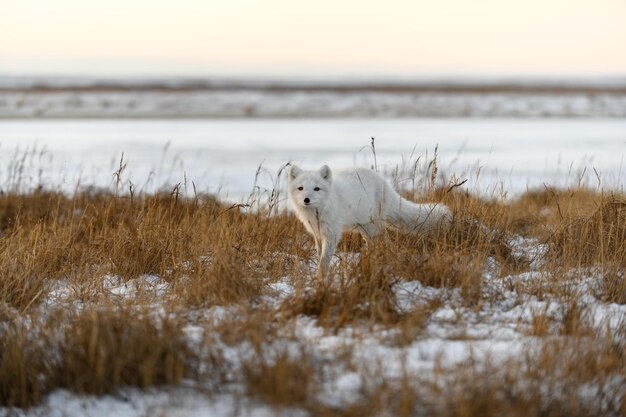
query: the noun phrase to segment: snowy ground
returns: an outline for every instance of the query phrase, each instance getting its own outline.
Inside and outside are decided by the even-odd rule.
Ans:
[[[213,118],[227,117],[280,118],[316,118],[323,117],[344,118],[435,117],[541,118],[604,117],[623,118],[626,114],[626,79],[617,77],[570,79],[427,78],[405,79],[297,79],[252,79],[118,78],[106,79],[71,77],[13,77],[0,75],[0,118],[171,118],[190,117]]]
[[[124,118],[231,117],[282,118],[351,117],[355,118],[372,117],[525,117],[529,118],[582,117],[607,117],[622,118],[626,116],[626,94],[609,92],[594,94],[581,93],[559,94],[515,93],[500,92],[494,93],[368,92],[296,91],[278,92],[253,90],[184,91],[173,92],[163,91],[101,91],[83,92],[49,91],[40,92],[34,91],[0,92],[0,118]]]
[[[329,164],[332,168],[375,165],[392,176],[400,168],[399,180],[422,175],[437,146],[439,175],[469,179],[464,188],[475,193],[498,194],[501,188],[514,195],[549,184],[554,187],[586,185],[593,187],[620,188],[623,184],[626,143],[626,122],[622,119],[544,119],[530,120],[508,119],[399,119],[249,120],[57,120],[53,121],[27,120],[0,121],[0,187],[7,188],[7,181],[21,160],[21,152],[35,149],[34,154],[24,160],[23,181],[30,185],[45,184],[72,193],[78,184],[99,187],[110,187],[122,153],[126,162],[125,179],[131,181],[137,190],[153,192],[161,187],[170,188],[186,180],[190,188],[192,180],[198,190],[234,200],[246,199],[253,191],[273,189],[279,168],[290,161],[311,167]],[[376,137],[376,162],[370,147],[371,137]],[[399,186],[412,189],[413,181],[404,181]]]
[[[441,303],[429,318],[422,333],[406,346],[393,343],[397,330],[361,328],[357,325],[345,327],[335,334],[319,326],[312,317],[297,316],[264,352],[269,357],[284,352],[297,357],[303,345],[323,370],[322,390],[317,394],[320,401],[331,407],[345,407],[359,401],[372,375],[394,381],[407,374],[422,381],[429,381],[437,370],[450,368],[468,361],[493,367],[524,354],[533,356],[543,344],[555,337],[568,338],[557,333],[550,338],[539,338],[532,335],[533,318],[544,315],[552,325],[560,324],[567,309],[562,300],[545,297],[541,299],[524,291],[525,286],[538,285],[550,278],[537,270],[546,247],[532,240],[520,238],[513,242],[516,255],[531,260],[531,272],[497,278],[497,265],[492,262],[485,266],[483,285],[485,299],[493,300],[478,308],[465,306],[458,290],[425,287],[416,281],[400,282],[394,286],[400,311],[407,312],[437,300]],[[142,391],[135,389],[120,389],[116,394],[102,397],[82,396],[61,390],[50,394],[42,404],[29,410],[0,410],[0,416],[111,416],[136,417],[150,415],[175,416],[222,416],[231,415],[274,416],[278,411],[256,399],[243,396],[241,382],[236,378],[217,393],[192,381],[179,387]],[[601,302],[593,295],[599,272],[591,270],[567,284],[578,298],[579,308],[585,312],[584,318],[593,329],[615,332],[626,327],[626,306]],[[159,310],[158,299],[168,295],[168,284],[155,275],[125,282],[107,275],[103,280],[103,285],[110,297],[131,300],[138,295],[152,294],[155,298],[155,311]],[[287,279],[269,285],[267,296],[262,301],[264,307],[271,308],[294,295],[293,281]],[[250,346],[245,342],[237,346],[217,342],[222,354],[235,374],[250,351]],[[43,307],[63,306],[77,308],[70,289],[62,281],[56,283]],[[237,315],[237,307],[214,306],[199,314],[207,322],[217,323]],[[206,340],[205,327],[191,322],[185,329],[190,346],[198,347]],[[347,346],[352,351],[354,367],[349,370],[331,360]],[[625,395],[626,380],[615,381],[615,395]],[[281,415],[308,415],[301,410],[282,408]]]
[[[278,168],[290,160],[313,167],[327,162],[330,166],[373,165],[375,160],[381,170],[392,173],[398,164],[407,173],[416,161],[426,166],[438,144],[439,173],[471,179],[465,186],[471,192],[497,193],[500,188],[515,193],[543,186],[587,185],[619,188],[623,186],[623,158],[626,145],[626,122],[622,120],[483,120],[479,119],[411,120],[332,120],[115,121],[29,120],[0,122],[0,183],[3,190],[19,173],[28,187],[43,183],[71,192],[80,183],[110,188],[122,151],[128,164],[122,186],[134,185],[147,192],[186,180],[195,182],[199,190],[218,194],[224,198],[243,199],[253,191],[256,169],[264,163],[256,185],[266,189],[272,188]],[[358,402],[366,383],[374,373],[394,381],[407,371],[420,380],[428,381],[435,370],[472,360],[496,366],[525,352],[531,354],[545,342],[531,333],[534,318],[542,314],[556,327],[569,307],[562,300],[548,296],[538,297],[525,289],[540,286],[550,278],[541,270],[541,255],[546,249],[535,241],[522,239],[515,243],[517,255],[533,261],[531,271],[499,278],[495,264],[486,265],[483,277],[484,298],[490,300],[477,308],[466,306],[458,290],[425,287],[417,281],[402,281],[395,285],[399,311],[407,312],[438,301],[421,334],[406,346],[394,343],[396,329],[348,327],[335,334],[318,325],[312,317],[300,316],[294,318],[267,353],[285,350],[296,356],[303,345],[325,372],[319,399],[332,408]],[[124,389],[105,397],[81,396],[61,390],[50,394],[41,405],[26,411],[0,409],[0,416],[173,416],[276,415],[276,410],[242,394],[243,384],[236,379],[217,393],[191,381],[180,387],[148,390]],[[592,270],[577,272],[568,286],[574,293],[590,327],[614,331],[626,327],[626,305],[601,302],[595,295],[600,272]],[[155,275],[129,281],[107,276],[101,278],[103,290],[113,300],[153,299],[155,312],[161,311],[158,300],[169,295],[168,283]],[[293,278],[288,277],[270,284],[261,306],[272,309],[295,294]],[[41,308],[76,307],[75,288],[57,280]],[[215,341],[231,368],[237,371],[250,348],[244,344],[232,346]],[[236,307],[215,306],[197,313],[205,323],[217,323],[237,315]],[[197,347],[205,339],[207,328],[194,320],[184,328],[190,345]],[[332,359],[338,350],[351,349],[355,368],[336,367]],[[25,170],[18,172],[20,152],[38,150],[23,160]],[[376,161],[369,147],[372,135],[376,137]],[[626,381],[617,380],[614,386],[623,395]],[[300,410],[282,410],[283,415],[307,415]],[[400,184],[410,190],[412,184]]]

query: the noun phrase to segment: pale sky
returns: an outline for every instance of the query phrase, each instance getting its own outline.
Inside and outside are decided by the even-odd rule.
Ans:
[[[356,75],[360,76],[411,75],[539,75],[546,76],[626,75],[626,0],[391,0],[379,1],[357,0],[175,0],[0,0],[0,74],[141,75]]]

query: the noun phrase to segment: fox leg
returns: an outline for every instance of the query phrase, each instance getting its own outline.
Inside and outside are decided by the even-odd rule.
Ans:
[[[320,238],[316,235],[314,235],[313,234],[315,243],[316,251],[318,258],[322,255],[321,254],[322,248]]]
[[[331,233],[326,236],[322,238],[321,245],[321,250],[319,260],[319,274],[322,278],[326,276],[329,270],[331,259],[335,252],[337,245],[338,239],[336,235]]]
[[[322,238],[320,235],[319,231],[317,230],[316,229],[311,221],[308,221],[308,223],[303,221],[305,228],[310,234],[313,237],[315,245],[317,257],[319,258],[321,256],[321,252],[322,248],[321,243]]]

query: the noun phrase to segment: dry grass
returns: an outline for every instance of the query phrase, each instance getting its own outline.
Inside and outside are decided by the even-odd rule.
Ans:
[[[279,352],[271,358],[264,358],[259,351],[255,360],[243,364],[243,374],[249,395],[261,397],[267,403],[274,406],[300,406],[310,404],[315,394],[313,391],[318,385],[316,370],[307,352],[303,351],[295,358],[290,357],[287,352]]]
[[[152,318],[145,312],[122,309],[108,310],[91,309],[75,314],[58,311],[34,330],[10,321],[8,327],[4,329],[0,351],[0,401],[6,405],[23,407],[36,404],[46,392],[58,388],[67,388],[80,393],[101,394],[110,393],[124,386],[148,387],[158,385],[179,383],[183,377],[193,375],[193,362],[194,354],[189,348],[180,322],[166,317]]]
[[[614,382],[626,379],[625,334],[612,334],[589,327],[589,314],[569,283],[590,276],[601,277],[592,289],[595,297],[606,302],[626,304],[626,196],[580,189],[564,191],[546,190],[527,193],[512,201],[481,199],[459,190],[435,189],[423,199],[440,201],[451,207],[456,216],[452,226],[422,237],[390,231],[369,248],[348,233],[340,244],[333,278],[321,283],[315,279],[313,242],[292,215],[225,205],[206,195],[184,196],[179,186],[168,193],[149,195],[115,192],[79,192],[71,196],[39,189],[27,194],[9,192],[0,195],[0,404],[21,407],[32,406],[57,387],[81,393],[107,394],[126,386],[176,385],[187,379],[202,384],[209,380],[221,389],[229,383],[242,383],[248,395],[276,407],[297,407],[316,415],[402,415],[498,416],[625,415],[626,400],[616,394]],[[390,331],[387,343],[401,348],[421,339],[432,315],[447,299],[436,299],[406,312],[399,308],[395,285],[410,280],[460,296],[460,307],[474,312],[498,302],[498,296],[484,290],[485,265],[497,263],[496,275],[502,277],[530,270],[532,260],[515,253],[509,241],[516,234],[532,237],[550,249],[535,270],[551,277],[539,286],[518,286],[514,289],[524,296],[553,297],[565,306],[558,322],[546,312],[534,312],[527,334],[548,340],[560,335],[568,338],[525,350],[522,356],[503,367],[485,367],[485,360],[435,372],[437,379],[425,381],[409,373],[394,381],[372,375],[360,390],[360,401],[339,407],[318,400],[329,367],[357,370],[350,348],[332,358],[321,358],[300,344],[295,352],[283,346],[268,354],[274,342],[298,343],[293,321],[306,315],[331,335],[350,329]],[[127,284],[147,275],[155,275],[168,284],[167,294],[112,298],[106,288],[105,277],[114,275]],[[245,345],[251,350],[236,370],[219,351]],[[268,307],[263,300],[273,294],[271,284],[288,281],[295,291]],[[191,324],[204,329],[201,349],[191,349],[185,329]],[[228,308],[225,319],[214,323],[203,318],[202,312],[213,305]],[[48,305],[56,282],[72,290],[60,303]],[[592,385],[596,390],[591,401],[582,401],[580,391]]]
[[[626,364],[622,346],[600,343],[584,338],[577,337],[569,340],[554,341],[537,348],[531,348],[525,356],[510,360],[500,367],[494,367],[477,363],[466,364],[442,376],[444,389],[448,388],[451,394],[446,401],[435,406],[443,408],[444,415],[464,416],[469,415],[496,416],[584,416],[623,415],[626,404],[619,395],[620,383],[612,379],[616,370],[622,373]],[[596,392],[584,392],[596,388]]]

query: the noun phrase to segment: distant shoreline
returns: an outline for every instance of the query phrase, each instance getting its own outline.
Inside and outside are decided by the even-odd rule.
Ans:
[[[348,79],[304,79],[204,78],[110,78],[0,76],[0,92],[127,92],[131,91],[140,92],[154,91],[160,92],[256,91],[274,93],[313,92],[352,93],[365,92],[406,94],[432,93],[445,94],[490,94],[494,93],[545,94],[626,94],[626,76],[618,77],[562,78],[439,78],[408,80],[403,78],[395,80],[391,79],[352,80]]]
[[[323,80],[213,79],[172,78],[153,79],[123,78],[116,79],[45,77],[0,77],[0,119],[111,118],[137,119],[174,118],[458,118],[626,118],[626,78],[552,79],[479,79],[387,80]]]

